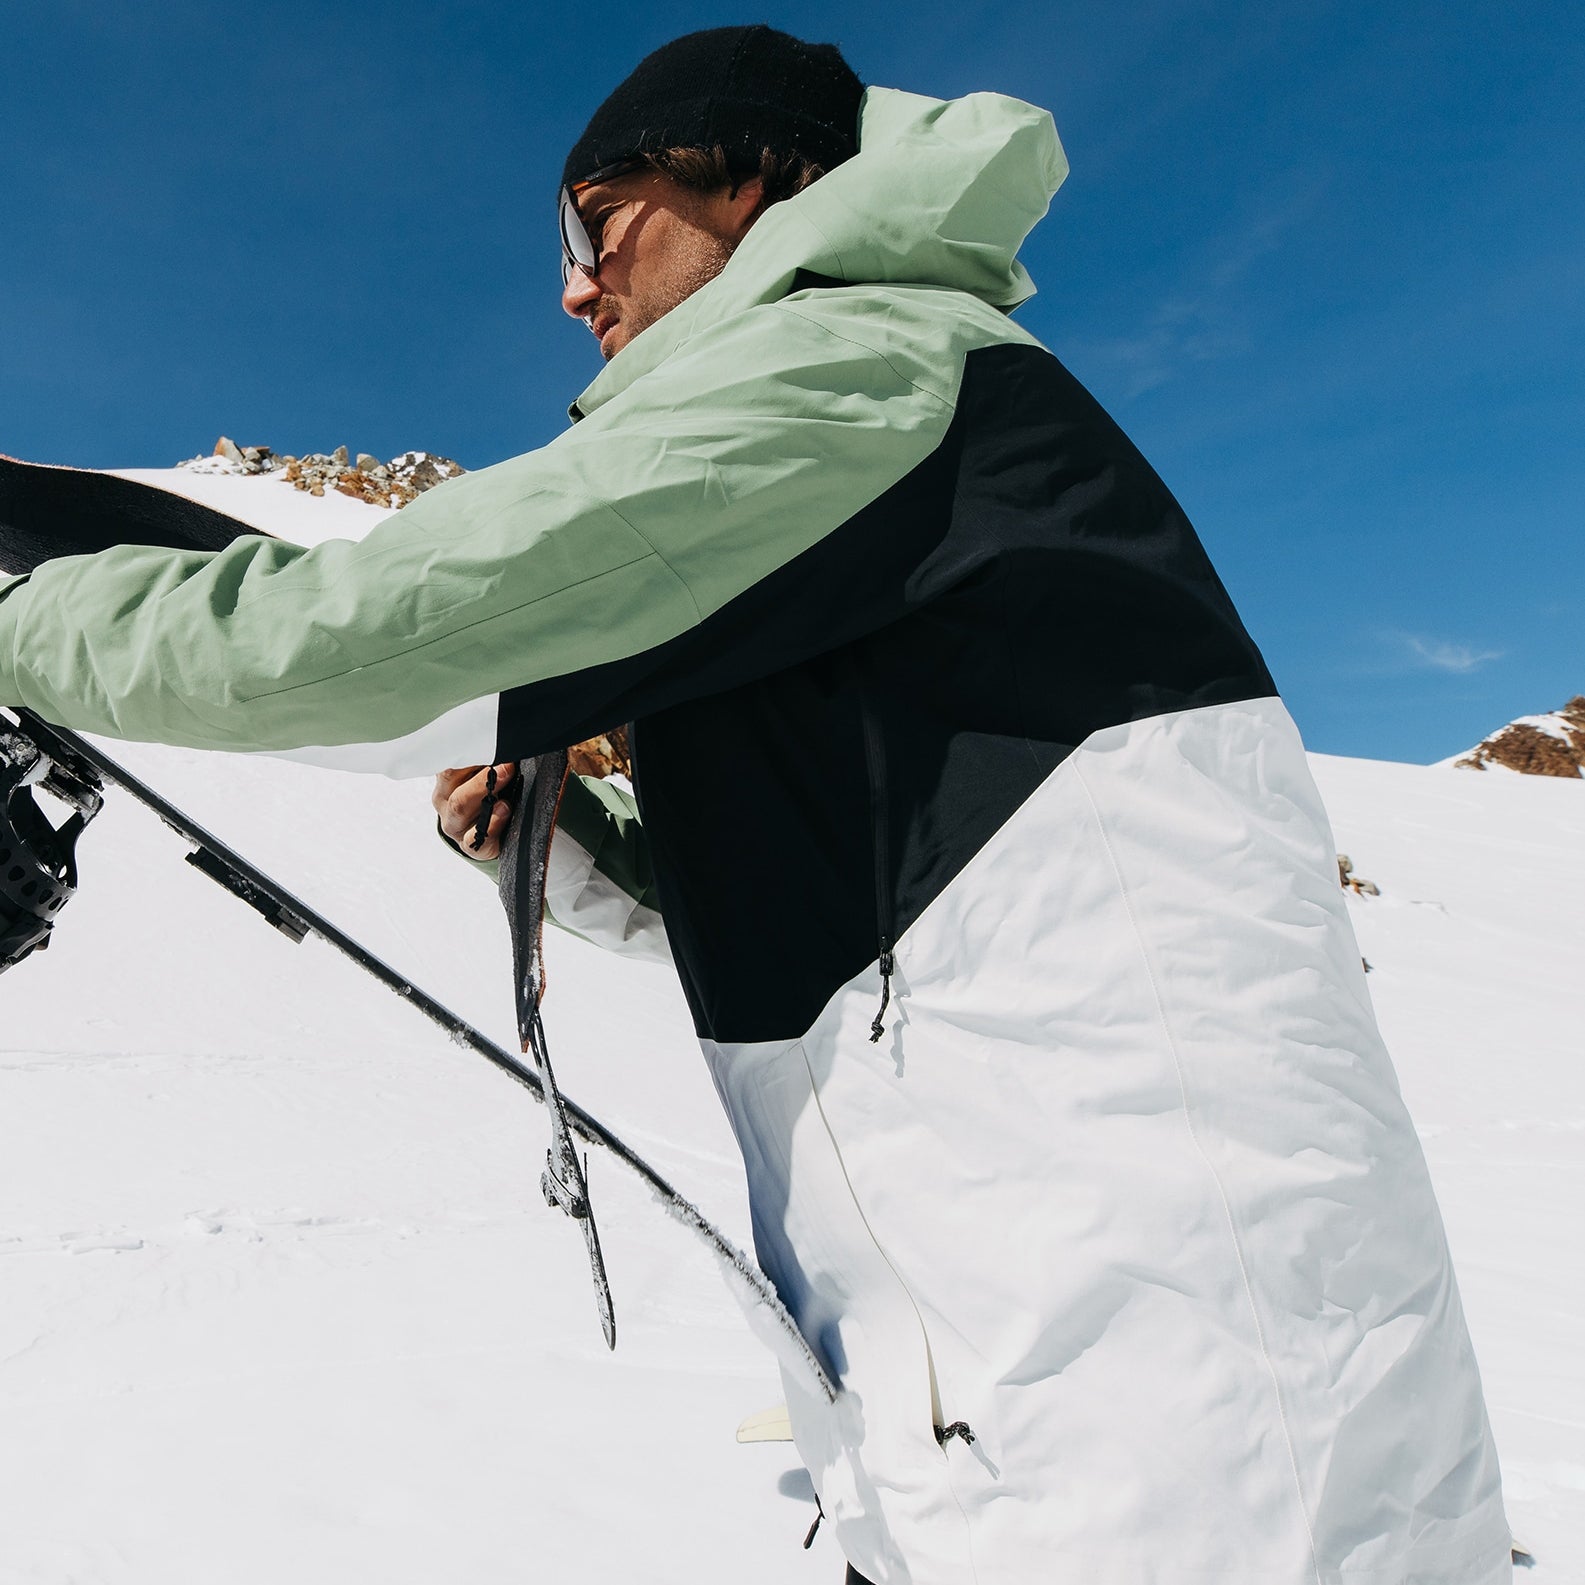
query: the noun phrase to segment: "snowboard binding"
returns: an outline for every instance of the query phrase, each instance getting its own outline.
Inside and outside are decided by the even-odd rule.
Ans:
[[[102,785],[92,767],[63,754],[44,729],[0,710],[0,973],[47,945],[57,916],[77,890],[75,847],[79,835],[102,806]],[[69,807],[72,812],[61,825],[55,826],[35,799],[39,790]]]

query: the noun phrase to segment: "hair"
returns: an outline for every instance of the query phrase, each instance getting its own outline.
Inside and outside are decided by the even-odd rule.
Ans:
[[[826,173],[826,167],[798,153],[780,153],[764,147],[759,157],[757,170],[746,169],[741,161],[730,161],[723,146],[689,147],[667,149],[641,155],[646,165],[691,190],[709,194],[728,187],[734,194],[744,182],[757,178],[764,188],[760,211],[776,202],[795,196]]]

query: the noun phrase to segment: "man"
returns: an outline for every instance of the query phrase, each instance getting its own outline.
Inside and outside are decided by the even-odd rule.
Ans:
[[[242,543],[209,559],[135,550],[49,566],[0,592],[0,696],[78,726],[219,747],[302,751],[400,771],[518,762],[630,720],[643,827],[614,791],[571,782],[551,856],[550,910],[592,938],[670,950],[746,1160],[759,1258],[842,1390],[832,1406],[787,1379],[795,1439],[855,1574],[878,1584],[1492,1582],[1508,1577],[1508,1540],[1481,1393],[1424,1164],[1373,1022],[1323,812],[1274,685],[1174,500],[1095,401],[1008,315],[1033,289],[1015,254],[1066,172],[1049,116],[988,94],[947,104],[860,85],[833,50],[752,27],[689,35],[647,58],[596,114],[565,168],[566,307],[589,323],[608,362],[551,446],[436,490],[358,545]],[[459,771],[438,796],[454,838],[479,804]]]

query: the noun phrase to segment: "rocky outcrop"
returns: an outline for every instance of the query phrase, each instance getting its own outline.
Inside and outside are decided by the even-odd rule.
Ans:
[[[222,435],[210,456],[190,459],[177,465],[195,472],[246,475],[279,474],[297,489],[322,497],[328,489],[383,508],[400,509],[429,488],[467,471],[455,461],[422,451],[407,451],[386,462],[360,452],[354,461],[344,445],[330,453],[278,454],[266,446],[240,446]]]
[[[1453,762],[1457,768],[1483,770],[1495,765],[1525,774],[1575,778],[1585,776],[1585,696],[1575,696],[1559,710],[1542,716],[1522,717],[1492,733],[1473,749]]]

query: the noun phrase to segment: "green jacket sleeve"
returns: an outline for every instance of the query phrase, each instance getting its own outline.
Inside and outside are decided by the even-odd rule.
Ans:
[[[837,627],[863,628],[863,582],[826,589],[823,607],[782,614],[771,624],[718,620],[702,644],[687,640],[911,471],[946,432],[959,360],[919,328],[932,317],[901,288],[877,306],[875,292],[813,294],[749,308],[703,330],[546,448],[438,487],[358,542],[332,541],[310,549],[251,535],[208,556],[132,546],[50,562],[0,591],[0,700],[81,730],[209,748],[288,752],[400,775],[523,756],[578,740],[607,723],[719,689],[840,641]],[[329,752],[351,744],[373,749],[351,759]]]

